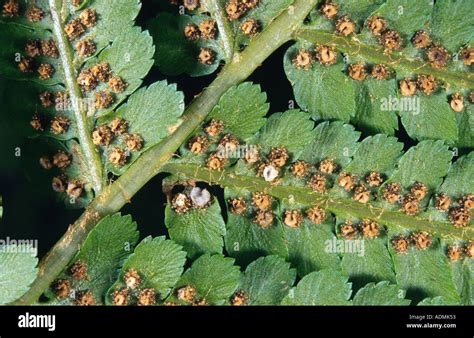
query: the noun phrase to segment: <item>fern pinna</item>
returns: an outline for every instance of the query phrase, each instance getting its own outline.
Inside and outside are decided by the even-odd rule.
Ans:
[[[161,12],[142,29],[134,23],[141,6],[140,1],[69,0],[27,1],[5,0],[1,20],[0,73],[8,81],[4,107],[15,107],[15,123],[26,137],[43,137],[53,152],[41,156],[40,165],[51,173],[52,187],[69,206],[86,210],[35,269],[36,259],[17,252],[0,253],[0,281],[5,281],[6,291],[0,291],[0,303],[31,304],[44,294],[47,304],[168,305],[470,305],[473,301],[473,234],[471,221],[474,197],[472,38],[474,34],[474,8],[469,0],[382,0],[378,1],[256,0],[195,0],[160,2]],[[168,236],[139,240],[137,225],[130,216],[117,213],[143,185],[158,173],[168,173],[162,184],[167,200],[164,222]],[[298,107],[270,114],[270,104],[260,86],[246,80],[276,49],[291,41],[283,59],[283,69],[292,86]],[[142,82],[153,66],[166,76],[185,75],[196,77],[218,73],[212,83],[185,108],[184,94],[163,80],[142,87]],[[21,92],[22,105],[11,105],[12,93]],[[408,146],[398,136],[404,131],[412,139]]]

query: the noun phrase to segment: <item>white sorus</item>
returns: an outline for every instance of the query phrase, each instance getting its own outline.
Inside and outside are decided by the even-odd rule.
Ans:
[[[279,175],[279,171],[272,165],[267,165],[263,170],[263,174],[262,176],[264,177],[265,181],[270,182],[274,181],[278,176]]]
[[[202,189],[198,187],[195,187],[191,190],[190,197],[194,205],[198,207],[203,207],[207,206],[211,199],[211,195],[207,189]]]
[[[175,202],[176,206],[181,207],[186,205],[187,201],[187,196],[185,194],[181,193],[178,193],[175,198]]]

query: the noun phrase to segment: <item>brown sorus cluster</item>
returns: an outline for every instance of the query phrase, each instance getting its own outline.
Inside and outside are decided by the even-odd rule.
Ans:
[[[201,135],[196,135],[190,139],[188,143],[188,147],[191,152],[195,154],[203,154],[208,148],[210,144],[209,140],[205,136]]]
[[[328,19],[334,19],[337,15],[339,10],[339,6],[336,4],[330,1],[326,1],[320,8],[320,12]]]
[[[256,209],[264,211],[269,210],[272,208],[273,198],[269,195],[263,192],[254,192],[252,196],[252,203]]]
[[[59,176],[53,177],[51,185],[53,190],[54,191],[58,193],[64,193],[66,189],[67,179],[64,175]]]
[[[186,194],[182,193],[177,193],[173,198],[171,202],[171,207],[175,212],[179,214],[183,214],[187,212],[191,209],[192,203],[190,199]]]
[[[176,290],[176,297],[181,301],[188,303],[193,303],[195,300],[197,293],[196,289],[190,285],[186,285],[186,286],[181,287]]]
[[[45,13],[42,9],[35,5],[31,5],[27,10],[25,14],[28,21],[33,22],[37,22],[41,21],[45,17]]]
[[[408,78],[405,79],[400,81],[399,83],[400,93],[404,96],[412,96],[416,93],[417,87],[417,83],[415,80]]]
[[[52,93],[47,91],[46,91],[39,93],[39,98],[41,103],[44,108],[50,108],[53,104],[54,99]]]
[[[239,140],[234,135],[230,134],[225,134],[219,141],[219,147],[224,150],[231,152],[236,151],[238,147],[240,144]]]
[[[308,183],[308,186],[314,191],[319,193],[323,193],[326,192],[327,186],[327,181],[326,177],[323,174],[317,173],[313,175]]]
[[[80,72],[80,73],[77,78],[77,82],[81,87],[83,91],[91,91],[95,89],[98,85],[98,81],[97,79],[92,73],[90,69],[85,69]]]
[[[441,68],[445,67],[450,57],[449,53],[448,52],[444,47],[438,46],[433,46],[428,49],[426,54],[427,58],[431,65],[435,68]]]
[[[387,21],[384,19],[378,16],[372,16],[366,21],[366,25],[369,30],[376,36],[380,36],[387,28]]]
[[[355,187],[354,192],[352,198],[357,202],[365,204],[369,202],[371,195],[371,194],[368,188],[363,184],[362,184]]]
[[[219,153],[214,152],[207,158],[206,163],[207,167],[212,170],[222,170],[225,166],[227,163],[227,159],[220,156]]]
[[[273,223],[274,219],[274,214],[270,211],[257,210],[254,218],[254,222],[262,228],[265,229],[269,228]]]
[[[386,66],[382,64],[377,64],[372,68],[371,75],[371,76],[377,80],[384,80],[388,79],[390,75],[390,71],[387,66]]]
[[[463,96],[459,93],[455,93],[451,95],[450,100],[450,106],[453,111],[458,112],[462,112],[464,109],[464,100]]]
[[[326,211],[322,208],[318,206],[314,206],[306,211],[306,215],[311,222],[315,224],[322,224],[326,219]]]
[[[75,46],[76,49],[79,56],[83,58],[91,56],[97,51],[97,49],[96,45],[92,39],[87,38],[78,42]]]
[[[41,41],[37,39],[32,39],[34,40],[28,40],[26,45],[25,48],[25,52],[28,57],[33,58],[42,54],[41,45]]]
[[[85,31],[85,27],[84,26],[79,18],[75,18],[65,25],[64,30],[69,40],[73,40],[77,38],[82,35]]]
[[[58,58],[59,56],[59,52],[56,45],[55,41],[53,39],[49,39],[47,40],[41,40],[41,51],[42,55],[53,58]]]
[[[131,151],[139,151],[143,148],[143,144],[144,142],[142,137],[138,134],[126,134],[124,137],[125,144],[128,150]]]
[[[45,80],[49,79],[54,75],[55,71],[54,67],[50,64],[46,63],[41,63],[43,64],[40,64],[37,70],[39,77],[41,80]]]
[[[244,306],[249,304],[249,296],[242,290],[238,290],[231,298],[231,305],[236,306]]]
[[[311,166],[308,162],[301,160],[297,161],[291,165],[290,169],[293,175],[299,178],[303,178],[307,176],[308,175],[311,168]]]
[[[422,30],[418,30],[412,39],[412,42],[415,47],[419,49],[423,49],[428,47],[432,45],[432,40],[428,33]]]
[[[292,61],[296,68],[298,69],[307,70],[311,67],[315,60],[313,54],[309,51],[304,49],[300,49],[296,55],[294,57]]]
[[[109,86],[112,91],[112,92],[117,93],[115,94],[122,93],[128,86],[128,84],[119,76],[113,76],[109,78],[108,84]]]
[[[354,188],[355,184],[355,177],[352,175],[348,173],[341,173],[338,178],[337,183],[340,187],[344,188],[344,190],[348,192],[352,190]]]
[[[369,238],[377,238],[380,234],[380,225],[376,222],[372,220],[368,219],[363,219],[359,226],[361,232],[364,237]]]
[[[423,91],[426,95],[430,95],[436,90],[437,86],[437,82],[433,76],[431,75],[426,75],[422,74],[417,76],[417,84],[419,89]]]
[[[255,36],[261,30],[261,26],[259,22],[256,20],[251,18],[246,20],[241,24],[240,28],[244,35],[251,38]]]
[[[97,14],[95,10],[91,8],[88,8],[81,12],[79,16],[81,22],[84,26],[88,28],[92,28],[96,24],[97,20]]]
[[[75,305],[82,306],[89,306],[97,304],[94,296],[91,291],[78,291],[76,294]]]
[[[361,63],[356,63],[358,64],[353,64],[349,65],[348,69],[348,73],[349,75],[353,80],[360,81],[364,80],[367,76],[367,69],[365,64]]]
[[[128,289],[135,289],[139,287],[141,283],[141,277],[136,269],[132,268],[131,267],[124,275],[124,281]]]
[[[18,0],[6,0],[3,6],[2,13],[3,16],[11,18],[14,17],[18,16],[20,11],[20,6],[18,2]]]
[[[348,240],[351,240],[357,237],[358,233],[358,230],[356,226],[349,220],[348,219],[345,223],[341,224],[339,229],[340,231],[341,237]]]
[[[83,280],[87,278],[87,266],[84,262],[80,261],[76,261],[70,268],[69,271],[71,276],[76,280]]]
[[[465,227],[469,225],[471,219],[470,210],[463,207],[455,207],[450,209],[449,214],[449,218],[451,223],[456,227]]]
[[[110,163],[116,166],[122,166],[127,162],[129,154],[123,149],[119,147],[115,147],[110,150],[110,151],[108,155],[108,159]]]
[[[184,0],[183,3],[184,6],[187,10],[192,11],[196,9],[200,6],[200,1],[198,0]]]
[[[207,19],[202,21],[199,25],[200,36],[204,39],[215,39],[217,32],[217,28],[215,20],[211,19]]]
[[[128,289],[124,288],[120,289],[113,292],[112,297],[112,304],[116,306],[125,306],[129,304],[130,300],[130,294]]]
[[[44,131],[43,120],[43,118],[42,117],[38,115],[34,115],[31,120],[30,123],[31,126],[34,130],[39,131]]]
[[[125,120],[121,118],[114,118],[108,125],[108,126],[112,132],[113,133],[116,135],[121,135],[127,132],[128,126],[128,122]]]
[[[461,260],[464,254],[463,249],[461,246],[454,245],[450,245],[447,247],[446,254],[451,262],[455,262]]]
[[[41,156],[39,160],[40,165],[43,169],[48,170],[52,169],[54,166],[52,161],[50,157],[48,156]]]
[[[227,3],[225,8],[226,10],[227,15],[230,20],[236,20],[243,16],[248,10],[255,8],[259,4],[260,0],[229,0]]]
[[[410,193],[418,200],[420,201],[424,199],[428,192],[428,187],[424,184],[420,182],[416,182],[411,186],[410,191]]]
[[[201,37],[199,28],[197,25],[190,23],[191,24],[187,24],[184,29],[184,34],[187,39],[193,41],[197,40]]]
[[[433,241],[432,236],[426,232],[416,232],[412,234],[411,233],[410,239],[411,241],[415,246],[418,250],[425,250],[432,246]]]
[[[210,137],[214,137],[218,136],[223,133],[224,129],[224,124],[222,121],[218,120],[212,119],[206,126],[204,130]]]
[[[272,148],[268,156],[268,158],[271,164],[278,168],[280,168],[284,166],[287,162],[289,158],[289,155],[287,150],[283,147],[275,147],[277,148]]]
[[[64,169],[68,167],[71,164],[72,160],[72,156],[63,151],[58,151],[53,157],[53,164],[60,169]]]
[[[50,129],[52,133],[56,135],[63,134],[68,131],[70,123],[69,119],[63,116],[55,116],[52,121]]]
[[[474,48],[466,48],[462,50],[461,55],[462,58],[465,65],[468,66],[472,65],[474,62]]]
[[[289,210],[285,211],[283,220],[286,225],[292,228],[298,228],[302,225],[303,219],[303,215],[300,210]]]
[[[392,204],[397,202],[400,200],[400,196],[401,190],[400,184],[392,182],[392,183],[387,184],[387,185],[383,190],[383,197],[387,202],[392,203]]]
[[[474,194],[469,194],[462,196],[462,197],[459,202],[459,205],[468,210],[470,210],[474,208]]]
[[[405,214],[410,215],[416,215],[419,211],[420,207],[420,203],[419,200],[414,194],[410,193],[403,196],[402,203],[402,210]]]
[[[247,209],[247,204],[244,198],[232,198],[228,201],[229,204],[229,208],[231,213],[238,215],[242,215],[246,213]]]
[[[332,174],[337,170],[337,166],[334,161],[333,159],[328,158],[323,160],[319,163],[319,171],[325,174]]]
[[[142,289],[138,294],[137,305],[140,306],[148,306],[155,305],[156,303],[156,294],[155,289],[149,288],[145,288],[147,289]]]
[[[113,136],[113,135],[109,127],[105,125],[102,125],[95,128],[92,134],[92,139],[94,144],[97,145],[107,146],[111,143]]]
[[[439,193],[436,197],[435,204],[435,208],[441,211],[446,212],[448,211],[451,205],[452,201],[450,197],[444,193]]]
[[[72,180],[67,183],[67,185],[66,192],[69,197],[73,199],[75,199],[79,198],[82,194],[84,189],[84,185],[81,181],[77,180]]]
[[[371,187],[379,187],[383,182],[384,181],[382,175],[378,172],[372,171],[374,172],[370,172],[366,177],[366,180],[367,184]]]
[[[106,90],[103,90],[96,93],[95,94],[95,102],[94,104],[96,109],[105,109],[109,107],[113,103],[114,99],[110,91]]]
[[[215,61],[215,53],[212,49],[208,48],[201,48],[199,53],[198,56],[198,62],[205,65],[212,65]]]
[[[391,243],[394,249],[397,254],[405,254],[407,253],[410,246],[410,240],[406,236],[401,235],[394,237],[391,241]]]
[[[59,279],[53,283],[53,290],[57,298],[62,299],[69,297],[71,293],[71,284],[69,280],[65,279]]]
[[[336,63],[337,59],[337,54],[334,48],[325,45],[321,45],[316,48],[316,57],[321,64],[326,65],[331,65]]]
[[[337,20],[336,25],[336,29],[337,33],[347,36],[355,32],[355,25],[354,21],[350,19],[347,15],[344,15]]]
[[[401,49],[403,41],[403,40],[398,32],[394,30],[388,30],[382,34],[380,38],[380,42],[384,47],[387,50],[397,50]]]

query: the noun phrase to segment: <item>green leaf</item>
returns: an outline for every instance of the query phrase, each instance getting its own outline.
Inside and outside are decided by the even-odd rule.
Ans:
[[[226,129],[239,138],[245,140],[254,135],[265,123],[265,116],[269,109],[266,93],[262,92],[259,85],[255,85],[250,82],[245,83],[235,86],[230,89],[220,98],[219,102],[209,114],[208,120],[213,119],[223,121]]]
[[[376,171],[381,173],[387,175],[392,171],[396,162],[401,155],[402,154],[403,144],[397,141],[396,137],[391,137],[379,134],[377,135],[368,137],[361,141],[354,155],[352,161],[343,169],[346,171],[353,174],[357,174],[361,175],[366,174],[368,169],[372,171]]]
[[[296,68],[292,62],[294,57],[302,46],[298,43],[288,49],[285,55],[284,64],[286,74],[293,87],[296,100],[299,106],[303,109],[309,111],[313,118],[318,119],[336,119],[348,122],[353,115],[356,109],[355,104],[355,90],[354,83],[349,77],[344,74],[345,65],[342,61],[330,66],[325,66],[315,62],[309,70],[301,70]]]
[[[392,97],[397,97],[396,88],[397,88],[395,80],[382,81],[371,79],[367,79],[356,87],[356,114],[352,119],[354,123],[360,130],[368,132],[372,134],[379,133],[383,133],[389,135],[393,135],[398,128],[398,119],[396,113],[383,105]]]
[[[467,259],[463,261],[452,262],[451,265],[453,277],[453,281],[460,297],[461,303],[463,305],[474,305],[474,264],[471,259]]]
[[[111,216],[107,216],[100,221],[87,237],[81,249],[73,261],[84,263],[87,267],[87,278],[79,281],[73,281],[73,285],[76,290],[88,290],[92,292],[97,303],[102,304],[104,296],[112,281],[116,279],[118,275],[118,270],[127,256],[131,253],[138,240],[137,224],[132,219],[131,215],[121,216],[119,213]],[[63,273],[63,278],[68,278],[67,274]]]
[[[458,129],[455,114],[450,107],[445,93],[441,93],[428,96],[422,95],[414,97],[410,97],[411,102],[417,102],[415,100],[419,100],[419,105],[419,109],[410,107],[410,110],[400,110],[401,120],[410,137],[417,140],[434,139],[443,139],[450,144],[454,144],[458,139]]]
[[[420,300],[429,297],[443,296],[446,301],[453,302],[459,302],[459,296],[453,283],[452,278],[451,270],[448,264],[447,259],[441,246],[438,239],[434,239],[432,247],[424,251],[411,248],[407,254],[396,254],[392,248],[390,248],[395,267],[397,284],[406,291],[409,298],[415,300]]]
[[[287,295],[290,288],[293,284],[295,280],[296,274],[294,269],[290,269],[290,264],[286,263],[284,259],[278,256],[267,256],[258,259],[250,264],[242,275],[239,289],[245,292],[249,298],[249,305],[272,305],[279,304],[283,298]]]
[[[420,306],[430,306],[455,305],[458,303],[446,301],[443,296],[437,296],[439,297],[427,298],[424,299],[416,305]]]
[[[36,277],[37,273],[37,267],[38,260],[36,257],[36,249],[29,245],[22,244],[18,245],[8,244],[2,244],[0,248],[0,304],[6,304],[16,300],[29,290],[30,285]]]
[[[311,273],[302,278],[296,287],[292,288],[287,296],[283,299],[282,304],[285,305],[350,305],[349,298],[352,292],[351,288],[351,284],[347,282],[347,277],[342,276],[339,271],[331,270],[322,270],[320,271]]]
[[[390,181],[394,182],[398,182],[404,187],[408,187],[417,181],[423,183],[434,191],[438,188],[442,181],[442,179],[448,172],[453,154],[442,141],[422,141],[416,146],[409,149],[400,159],[394,172],[390,177]]]
[[[288,247],[288,260],[297,270],[299,276],[304,276],[314,271],[330,268],[335,269],[339,269],[340,263],[340,259],[338,254],[327,250],[327,245],[336,238],[333,232],[334,222],[331,221],[321,225],[315,225],[305,219],[301,227],[297,228],[284,227],[285,237],[285,241]]]
[[[387,281],[383,281],[376,284],[372,283],[367,284],[364,288],[360,289],[354,297],[353,304],[358,306],[365,305],[388,305],[392,306],[397,305],[410,305],[410,300],[404,298],[405,292],[399,289],[398,285],[392,285]]]
[[[375,11],[374,15],[380,16],[388,20],[388,24],[391,29],[394,29],[406,35],[410,38],[416,31],[422,29],[430,18],[433,8],[433,1],[429,0],[419,0],[415,1],[409,0],[388,0],[383,4],[381,5],[379,9]]]
[[[178,125],[179,119],[184,111],[184,93],[176,91],[176,84],[169,84],[165,81],[159,81],[146,88],[145,87],[132,94],[126,104],[119,107],[116,111],[105,116],[98,121],[99,124],[105,124],[116,118],[122,118],[128,122],[128,134],[137,134],[141,136],[144,142],[143,147],[140,151],[136,151],[130,152],[130,156],[125,166],[117,167],[108,161],[108,153],[104,147],[103,152],[103,160],[106,164],[106,169],[111,172],[117,175],[123,174],[128,168],[141,154],[161,141],[171,134],[174,128]],[[107,149],[111,149],[116,146],[126,149],[125,141],[124,137],[117,137],[111,145],[107,146]]]
[[[128,257],[121,270],[120,277],[111,290],[126,286],[123,280],[124,276],[130,269],[134,269],[138,272],[142,279],[140,288],[154,288],[160,299],[165,299],[177,282],[183,272],[186,259],[186,255],[181,246],[176,244],[172,240],[168,240],[163,236],[154,238],[147,237],[136,247],[134,253]]]
[[[461,197],[462,195],[472,193],[474,190],[474,152],[472,152],[467,155],[460,157],[457,161],[453,163],[443,183],[439,189],[439,191],[446,193],[450,196],[457,197]]]
[[[459,140],[457,144],[458,147],[464,150],[466,150],[474,148],[474,109],[471,104],[466,110],[460,113],[456,114],[456,118],[458,127],[459,135]]]
[[[165,223],[169,232],[170,238],[183,247],[189,258],[194,259],[204,253],[222,253],[224,244],[223,237],[226,233],[225,224],[221,214],[221,210],[218,202],[214,201],[211,206],[205,209],[193,209],[184,214],[178,214],[172,210],[168,204],[165,213]]]
[[[431,25],[433,36],[440,41],[442,45],[452,52],[457,52],[459,48],[468,42],[474,40],[474,8],[471,0],[440,0],[435,2]]]
[[[386,238],[379,238],[375,239],[361,239],[364,251],[351,253],[351,252],[344,253],[341,264],[343,273],[348,276],[353,283],[355,288],[360,287],[371,281],[379,282],[384,281],[395,283],[395,276],[393,262],[386,246]]]
[[[306,146],[300,158],[311,163],[317,163],[323,159],[328,158],[332,159],[341,166],[345,166],[350,160],[357,148],[357,141],[360,136],[360,132],[355,131],[354,127],[348,124],[344,124],[336,121],[337,122],[324,122],[319,124],[314,130],[311,141],[306,143]]]
[[[268,151],[273,147],[284,146],[291,154],[294,159],[298,158],[305,146],[311,141],[313,136],[312,133],[313,123],[307,113],[296,110],[290,110],[283,113],[276,113],[271,115],[268,119],[266,123],[257,135],[256,142],[264,151]]]
[[[353,19],[359,19],[363,20],[367,16],[382,3],[386,0],[360,0],[356,1],[350,0],[338,0],[337,2],[340,6],[340,14],[348,14]]]
[[[238,267],[233,265],[235,259],[224,257],[218,254],[214,255],[204,254],[195,261],[192,265],[182,276],[178,282],[176,289],[185,286],[191,286],[195,288],[199,299],[205,299],[210,305],[221,305],[228,300],[238,287],[240,278],[240,271]]]

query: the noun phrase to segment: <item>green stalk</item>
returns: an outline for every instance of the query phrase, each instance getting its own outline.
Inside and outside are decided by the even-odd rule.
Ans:
[[[209,0],[208,2],[209,10],[215,20],[216,21],[219,33],[219,38],[222,43],[226,62],[231,62],[234,50],[234,35],[232,27],[228,19],[227,19],[225,11],[222,5],[222,0]]]
[[[258,177],[244,176],[235,175],[232,171],[213,171],[195,164],[171,163],[164,164],[162,170],[175,175],[179,178],[206,182],[212,185],[218,185],[224,188],[244,189],[251,192],[263,191],[280,200],[291,200],[300,205],[310,206],[320,205],[341,218],[349,218],[353,217],[361,219],[367,218],[374,220],[388,227],[401,227],[411,231],[425,231],[443,238],[451,238],[461,240],[472,239],[474,236],[472,228],[458,228],[447,222],[435,221],[419,216],[410,216],[398,211],[392,211],[367,204],[363,204],[348,198],[337,198],[324,194],[318,193],[307,187],[293,186],[273,185]]]
[[[235,53],[232,63],[225,66],[221,72],[209,87],[189,105],[183,117],[183,122],[172,135],[159,144],[145,152],[120,178],[101,192],[88,207],[84,213],[68,230],[45,257],[40,262],[38,275],[27,293],[14,304],[30,304],[36,302],[45,289],[51,284],[72,259],[89,233],[101,218],[118,211],[151,179],[159,172],[161,168],[173,155],[180,146],[203,121],[211,110],[218,102],[221,96],[231,87],[243,81],[277,49],[292,38],[293,33],[300,27],[304,19],[319,0],[295,0],[288,10],[284,12],[271,23],[260,35],[256,37],[242,53]]]
[[[70,44],[64,32],[63,19],[61,14],[63,2],[62,0],[49,0],[50,11],[52,20],[53,31],[58,47],[62,68],[64,75],[66,84],[74,113],[77,133],[83,156],[88,164],[88,176],[93,186],[94,190],[97,194],[102,190],[103,180],[102,164],[99,153],[92,141],[91,134],[91,128],[88,121],[87,112],[81,102],[84,98],[76,80],[77,76],[74,64],[74,54]]]
[[[393,52],[390,54],[385,53],[383,46],[370,45],[360,41],[355,37],[346,37],[325,31],[313,29],[302,29],[295,32],[295,38],[306,40],[315,44],[328,45],[351,56],[361,56],[368,61],[375,64],[385,64],[397,71],[406,72],[416,74],[432,74],[436,79],[441,80],[449,84],[470,89],[474,89],[474,74],[443,68],[438,69],[433,67],[423,60],[408,57],[401,52]]]

